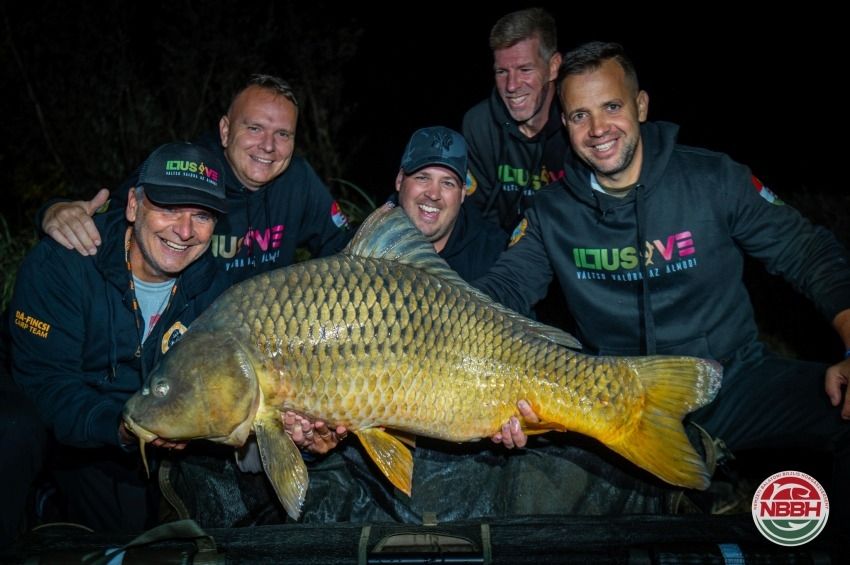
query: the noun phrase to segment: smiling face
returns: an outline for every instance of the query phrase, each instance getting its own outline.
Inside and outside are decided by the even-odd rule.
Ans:
[[[425,167],[409,175],[400,170],[396,180],[396,188],[399,194],[399,203],[413,223],[434,246],[438,253],[445,247],[458,216],[460,208],[465,196],[465,187],[455,172],[448,168],[435,165]]]
[[[628,189],[639,180],[642,162],[642,147],[639,124],[646,120],[649,100],[646,92],[640,91],[628,80],[622,66],[613,59],[608,59],[597,69],[585,73],[565,76],[561,84],[561,99],[564,123],[568,131],[572,149],[593,170],[600,184],[607,189]]]
[[[128,196],[128,202],[125,214],[127,220],[133,224],[133,244],[128,252],[133,274],[138,278],[147,282],[163,282],[175,277],[205,252],[209,246],[216,220],[214,213],[199,207],[178,205],[158,206],[145,197],[137,197],[136,190],[131,189]]]
[[[547,61],[541,55],[539,38],[535,36],[522,40],[507,48],[494,50],[494,67],[496,88],[513,120],[519,124],[519,129],[529,138],[541,131],[548,120],[550,106],[554,98],[555,91],[553,82],[557,76],[558,68],[561,62],[561,55],[556,52]]]
[[[290,164],[294,149],[294,143],[297,121],[297,106],[284,96],[270,89],[253,84],[237,96],[228,112],[220,121],[220,134],[226,157],[239,181],[250,190],[255,190],[267,184],[283,173]]]

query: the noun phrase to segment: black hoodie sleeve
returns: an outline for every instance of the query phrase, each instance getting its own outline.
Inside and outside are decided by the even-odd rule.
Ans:
[[[850,262],[847,251],[827,229],[812,224],[795,209],[784,203],[754,177],[748,168],[725,157],[723,183],[727,195],[722,201],[729,204],[725,212],[729,220],[732,237],[747,253],[763,262],[770,273],[781,275],[797,290],[812,300],[822,315],[830,322],[841,311],[850,307]]]
[[[525,217],[514,232],[511,247],[500,255],[498,260],[485,276],[476,280],[472,284],[500,303],[526,316],[532,316],[532,307],[545,297],[550,283],[553,277],[553,269],[543,241],[539,217],[533,206],[526,211]]]

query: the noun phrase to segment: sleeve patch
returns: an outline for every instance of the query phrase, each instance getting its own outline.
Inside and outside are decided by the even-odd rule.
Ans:
[[[15,315],[15,325],[19,328],[28,332],[40,338],[47,339],[51,328],[51,325],[25,313],[20,310],[16,310]]]
[[[478,181],[473,175],[471,170],[467,170],[466,180],[465,184],[466,192],[466,196],[470,196],[476,192],[478,185]]]
[[[528,224],[527,218],[523,218],[516,227],[512,233],[508,247],[512,247],[517,243],[525,236]]]
[[[340,228],[348,226],[348,219],[336,201],[333,201],[331,208],[331,218],[333,222],[336,226]]]
[[[783,205],[784,203],[780,198],[761,182],[755,175],[751,176],[751,180],[754,186],[761,197],[768,202],[775,205]]]

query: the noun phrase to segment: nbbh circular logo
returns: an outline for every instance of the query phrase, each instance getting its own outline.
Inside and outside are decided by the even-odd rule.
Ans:
[[[752,501],[752,513],[756,526],[765,537],[774,543],[785,546],[796,546],[804,544],[815,538],[825,527],[829,512],[829,504],[826,492],[817,480],[805,473],[794,471],[784,471],[768,477],[757,489]]]

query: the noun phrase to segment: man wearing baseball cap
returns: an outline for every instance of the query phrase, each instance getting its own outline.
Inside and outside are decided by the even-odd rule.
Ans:
[[[126,208],[97,215],[94,220],[104,242],[96,256],[82,256],[45,237],[26,257],[20,269],[10,311],[14,380],[34,402],[39,414],[56,439],[49,470],[65,504],[65,518],[98,531],[138,531],[154,524],[157,516],[155,482],[146,479],[135,447],[137,440],[122,426],[121,414],[125,401],[145,383],[146,375],[192,321],[229,283],[208,252],[216,221],[226,211],[223,167],[216,155],[201,146],[184,143],[170,143],[157,148],[145,161],[136,187],[129,192]],[[183,446],[156,440],[155,445],[173,448]]]
[[[446,127],[436,126],[417,130],[411,137],[402,156],[400,169],[396,178],[396,187],[398,202],[416,226],[434,245],[435,249],[460,276],[468,281],[484,275],[507,244],[508,235],[495,226],[483,220],[478,210],[462,205],[465,197],[468,166],[466,142],[460,134]]]

